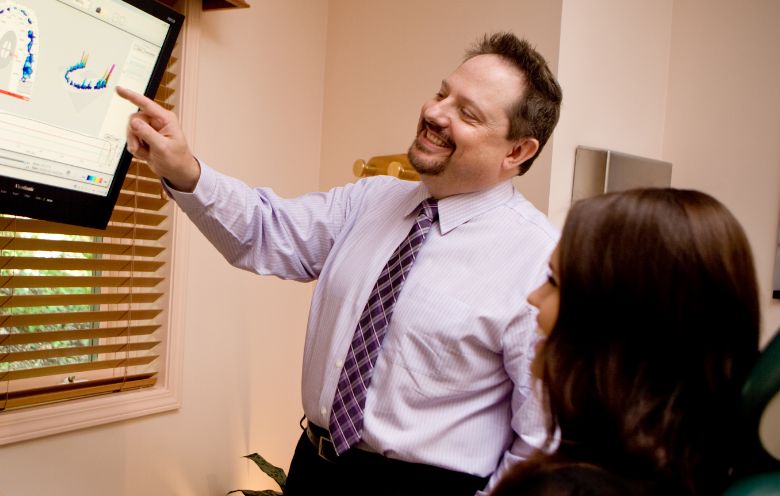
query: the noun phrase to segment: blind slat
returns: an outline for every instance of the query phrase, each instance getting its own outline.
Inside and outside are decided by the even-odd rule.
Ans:
[[[146,310],[133,309],[129,310],[78,312],[36,313],[30,314],[4,315],[0,315],[0,327],[14,327],[67,324],[90,322],[104,322],[127,321],[149,320],[154,318],[161,313],[162,309],[152,309]]]
[[[174,93],[174,89],[169,87],[166,87],[161,85],[158,90],[156,95],[156,99],[166,100]]]
[[[175,107],[171,104],[161,100],[155,99],[154,101],[164,108],[168,110],[171,110]]]
[[[115,208],[110,218],[110,222],[115,223],[127,223],[146,226],[157,226],[167,219],[167,216],[158,214],[141,212],[130,209]]]
[[[114,359],[108,360],[99,360],[80,363],[16,370],[0,372],[0,381],[8,381],[64,374],[97,370],[103,370],[149,364],[159,356],[155,355],[150,355],[148,356]]]
[[[31,389],[0,396],[0,411],[14,409],[32,405],[48,403],[81,397],[152,386],[156,381],[156,373],[131,375],[125,377],[121,376],[97,381],[87,381],[44,388]]]
[[[176,78],[176,73],[172,71],[168,70],[166,70],[163,75],[161,79],[161,85],[169,86]]]
[[[133,159],[128,170],[128,175],[140,176],[146,178],[151,178],[155,180],[159,180],[159,176],[153,172],[150,166],[146,163],[136,159]]]
[[[128,259],[89,259],[79,258],[0,256],[0,268],[20,270],[26,269],[37,270],[67,270],[90,271],[118,271],[155,272],[165,263],[161,261],[147,261]]]
[[[117,293],[60,294],[28,295],[11,294],[7,295],[0,295],[0,308],[29,307],[92,305],[113,304],[152,303],[163,294],[158,292],[131,293],[123,292]]]
[[[139,257],[153,257],[159,255],[165,248],[161,246],[154,246],[131,244],[104,243],[87,241],[53,240],[33,238],[0,236],[0,249],[14,251],[50,251],[74,253],[82,253],[116,255],[125,255]]]
[[[48,233],[105,238],[120,238],[152,240],[160,239],[167,231],[163,229],[145,228],[138,228],[110,225],[104,230],[94,229],[52,222],[20,218],[11,218],[0,215],[0,231],[11,231],[31,233]]]
[[[123,192],[118,195],[117,206],[134,208],[158,211],[167,204],[168,200],[157,196],[148,196],[141,194],[135,194],[132,192]]]
[[[139,177],[127,175],[121,189],[127,191],[141,192],[147,194],[156,195],[158,196],[162,194],[162,188],[159,180],[144,179]]]
[[[35,343],[88,339],[111,338],[117,337],[150,335],[160,328],[160,324],[154,324],[150,325],[143,325],[112,327],[59,331],[26,332],[20,333],[0,334],[0,345],[7,346]]]
[[[0,363],[7,363],[32,360],[41,360],[53,358],[72,357],[113,353],[118,353],[144,351],[151,349],[161,343],[158,341],[151,341],[149,342],[139,342],[89,346],[68,347],[43,349],[5,353],[0,353]]]
[[[136,277],[132,276],[124,277],[76,276],[10,276],[8,277],[0,277],[0,287],[5,288],[41,288],[66,287],[154,287],[165,279],[161,277]]]

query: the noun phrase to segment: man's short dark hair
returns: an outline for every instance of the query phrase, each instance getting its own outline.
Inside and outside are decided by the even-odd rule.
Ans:
[[[562,94],[560,86],[548,66],[546,61],[526,39],[520,39],[511,33],[500,32],[490,35],[486,35],[466,52],[465,60],[481,55],[490,54],[498,55],[518,68],[527,80],[521,99],[509,110],[510,125],[507,139],[512,140],[524,137],[531,137],[539,140],[539,151],[520,166],[519,175],[525,174],[551,135],[559,119]]]

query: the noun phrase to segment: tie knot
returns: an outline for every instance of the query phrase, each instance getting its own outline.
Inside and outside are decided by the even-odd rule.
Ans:
[[[438,208],[437,199],[430,197],[423,201],[420,205],[422,209],[419,214],[424,216],[432,222],[436,221],[438,217]]]

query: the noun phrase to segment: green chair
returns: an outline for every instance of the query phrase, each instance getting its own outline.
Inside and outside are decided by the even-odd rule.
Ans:
[[[741,479],[728,488],[723,496],[775,496],[780,495],[780,453],[766,451],[766,439],[761,439],[760,426],[767,407],[771,401],[780,401],[780,328],[770,342],[762,352],[759,359],[750,374],[742,390],[742,402],[749,428],[746,432],[755,433],[758,453],[756,463],[760,468],[759,472]],[[763,422],[771,422],[775,433],[780,432],[780,418],[767,419]]]

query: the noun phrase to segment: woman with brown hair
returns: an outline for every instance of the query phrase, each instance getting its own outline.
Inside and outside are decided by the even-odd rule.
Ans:
[[[497,485],[491,495],[582,495],[717,494],[725,488],[739,452],[739,390],[758,354],[760,312],[751,250],[740,224],[722,204],[710,196],[693,190],[646,189],[599,196],[576,203],[567,218],[558,247],[551,257],[549,280],[529,296],[528,302],[539,309],[538,320],[541,337],[533,367],[549,409],[548,439],[559,437],[560,443],[552,454],[540,453],[515,467]]]

